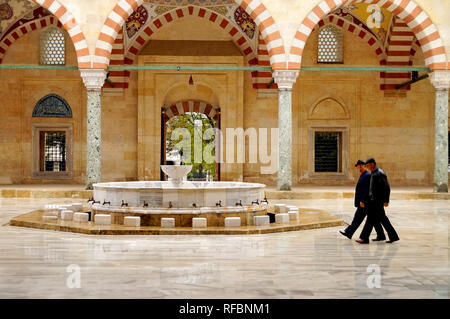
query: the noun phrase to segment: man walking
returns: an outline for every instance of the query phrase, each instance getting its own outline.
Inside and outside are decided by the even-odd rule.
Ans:
[[[363,161],[359,160],[355,165],[360,175],[359,179],[356,186],[355,193],[354,204],[357,209],[355,213],[354,217],[351,223],[344,231],[340,231],[341,234],[351,239],[354,233],[363,221],[367,214],[367,205],[369,194],[370,178],[370,174],[367,170]],[[377,233],[377,238],[373,239],[375,241],[381,241],[386,239],[383,229],[379,223],[376,223],[374,226]]]
[[[377,167],[375,159],[369,158],[365,163],[367,168],[371,173],[367,215],[367,219],[363,229],[360,235],[360,239],[355,241],[362,244],[369,244],[369,237],[375,224],[381,223],[388,235],[389,239],[386,243],[392,243],[399,240],[399,238],[395,230],[385,213],[384,207],[389,207],[390,189],[386,174],[381,169]]]

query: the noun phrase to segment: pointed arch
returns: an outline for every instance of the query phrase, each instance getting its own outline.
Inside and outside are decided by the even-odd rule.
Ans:
[[[403,20],[414,33],[422,47],[425,59],[425,65],[432,70],[447,69],[447,61],[445,51],[442,40],[436,27],[426,13],[412,0],[322,0],[307,16],[300,25],[295,35],[288,59],[288,69],[300,70],[303,51],[306,42],[314,27],[321,19],[334,10],[346,4],[355,4],[359,3],[376,4],[386,9]]]
[[[57,0],[34,0],[32,1],[43,7],[52,13],[59,20],[66,30],[71,38],[76,50],[78,65],[79,69],[86,68],[91,68],[91,59],[89,51],[85,37],[79,25],[70,11],[63,5]]]
[[[239,5],[248,13],[258,26],[263,37],[267,45],[269,53],[271,65],[274,70],[279,69],[286,69],[286,54],[282,38],[278,28],[274,20],[264,5],[260,0],[233,0]],[[110,62],[110,58],[113,44],[124,23],[128,18],[143,2],[143,0],[119,0],[117,4],[108,16],[105,21],[96,44],[94,59],[93,64],[93,68],[102,69],[106,69]],[[189,10],[194,9],[190,5]]]

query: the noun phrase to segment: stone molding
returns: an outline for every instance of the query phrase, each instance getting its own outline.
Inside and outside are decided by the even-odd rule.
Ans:
[[[104,84],[106,78],[106,74],[107,74],[106,70],[100,69],[80,69],[81,76],[86,87],[88,91],[100,91]]]
[[[430,75],[430,80],[436,90],[448,90],[450,86],[450,70],[435,70],[437,71],[433,71]]]
[[[277,70],[273,71],[273,76],[275,83],[277,83],[279,90],[292,90],[292,88],[299,74],[299,70]]]

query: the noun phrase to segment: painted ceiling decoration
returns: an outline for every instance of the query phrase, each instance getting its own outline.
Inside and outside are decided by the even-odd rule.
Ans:
[[[141,5],[133,12],[127,20],[126,25],[126,29],[128,37],[131,38],[136,34],[147,21],[148,19],[148,13],[145,7]]]
[[[166,14],[170,11],[187,6],[200,6],[213,11],[224,17],[242,31],[244,35],[256,51],[258,37],[256,36],[258,33],[257,25],[249,15],[233,0],[146,0],[127,20],[124,26],[124,47],[128,50],[133,43],[140,29],[149,24],[156,19]]]
[[[9,27],[7,31],[0,35],[0,41],[4,39],[9,34],[22,25],[37,19],[52,15],[51,13],[42,7],[37,7],[37,8],[17,21],[11,25]]]
[[[32,14],[33,10],[39,7],[38,5],[31,1],[27,0],[0,0],[0,37],[3,37],[4,33],[8,30],[10,30],[12,25],[17,21]]]
[[[235,4],[234,0],[145,0],[145,2],[150,3],[164,5],[178,6],[193,5],[205,6],[212,5],[222,5]]]
[[[357,25],[366,30],[372,34],[376,36],[375,32],[368,27],[360,18],[355,15],[349,10],[345,8],[339,8],[332,13],[336,15],[337,15]]]
[[[244,33],[246,33],[249,38],[253,40],[256,29],[256,24],[247,13],[246,11],[239,6],[235,10],[234,14],[234,18],[236,22]]]

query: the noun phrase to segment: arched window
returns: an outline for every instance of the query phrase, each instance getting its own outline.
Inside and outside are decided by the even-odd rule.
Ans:
[[[341,30],[331,25],[327,25],[320,30],[318,38],[318,63],[343,63],[343,38]]]
[[[41,33],[40,44],[40,65],[65,65],[65,37],[63,32],[59,28],[51,27],[46,29]]]

